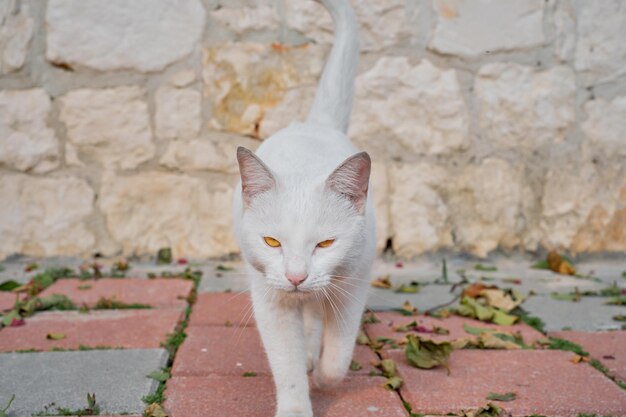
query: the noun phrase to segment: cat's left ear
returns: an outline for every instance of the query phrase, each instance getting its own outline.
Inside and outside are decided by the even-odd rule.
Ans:
[[[251,151],[243,147],[237,147],[237,157],[242,183],[242,194],[244,207],[249,207],[251,201],[256,195],[274,188],[276,184],[275,178],[267,166]]]
[[[332,172],[326,181],[327,188],[346,197],[353,203],[359,214],[363,214],[367,197],[368,187],[371,168],[371,160],[369,155],[365,152],[361,152],[348,158]]]

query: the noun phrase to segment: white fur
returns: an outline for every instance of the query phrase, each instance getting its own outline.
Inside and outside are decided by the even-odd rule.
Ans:
[[[255,317],[276,383],[277,403],[276,417],[312,416],[307,371],[313,370],[314,383],[323,388],[338,383],[345,375],[350,363],[364,305],[375,251],[375,223],[371,192],[368,191],[369,157],[363,153],[343,163],[358,151],[345,135],[351,110],[354,78],[358,57],[357,22],[347,0],[323,0],[335,20],[336,40],[321,79],[313,107],[306,123],[296,123],[272,136],[259,147],[256,156],[242,148],[237,152],[244,187],[238,186],[234,199],[234,213],[236,234],[248,267]],[[287,273],[309,275],[297,288],[286,277]],[[280,248],[271,247],[264,242],[263,236],[270,236],[282,242]],[[334,238],[334,243],[326,248],[316,247],[317,243]]]

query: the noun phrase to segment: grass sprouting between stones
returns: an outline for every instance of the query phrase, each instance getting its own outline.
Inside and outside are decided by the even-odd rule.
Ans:
[[[177,351],[186,338],[186,329],[188,326],[189,319],[192,309],[197,297],[197,292],[202,275],[202,271],[198,270],[194,271],[187,267],[184,272],[177,277],[191,280],[195,283],[189,297],[183,320],[177,326],[174,332],[169,335],[166,342],[161,345],[168,353],[168,361],[166,365],[161,371],[163,375],[167,375],[167,378],[152,378],[160,382],[155,393],[143,397],[142,400],[149,405],[154,403],[161,404],[165,401],[164,391],[167,379],[171,376],[171,370]]]

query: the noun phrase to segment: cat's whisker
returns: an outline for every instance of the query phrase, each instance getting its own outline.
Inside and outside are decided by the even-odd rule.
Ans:
[[[254,314],[254,311],[253,304],[250,304],[247,308],[244,317],[245,321],[242,326],[243,318],[241,321],[240,319],[238,335],[235,345],[238,345],[245,330],[249,322],[252,318]],[[267,287],[265,291],[262,295],[262,298],[264,301],[267,294],[271,287]]]
[[[347,297],[348,297],[352,300],[356,301],[358,304],[359,300],[356,297],[347,290],[336,284],[331,282],[330,285],[338,290]]]
[[[329,298],[328,296],[329,301],[334,308],[335,313],[337,314],[341,321],[340,322],[341,326],[339,327],[342,327],[344,332],[348,332],[348,325],[342,312],[339,306],[334,301],[332,296],[336,296],[336,294],[332,291],[332,287],[327,287],[330,293]]]

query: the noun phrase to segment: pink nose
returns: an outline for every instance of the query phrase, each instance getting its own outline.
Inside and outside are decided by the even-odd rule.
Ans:
[[[305,281],[309,274],[305,273],[300,273],[296,274],[286,273],[286,277],[294,286],[298,286],[300,284],[304,281]]]

